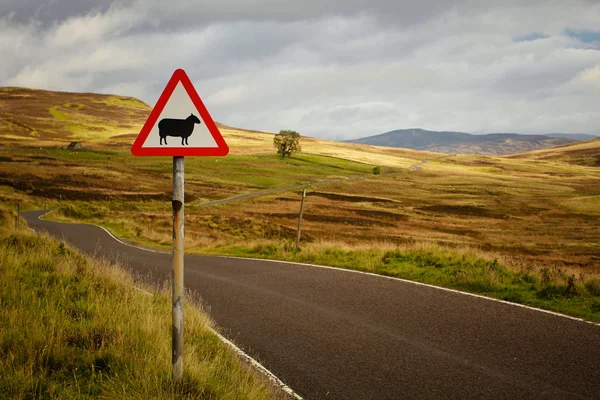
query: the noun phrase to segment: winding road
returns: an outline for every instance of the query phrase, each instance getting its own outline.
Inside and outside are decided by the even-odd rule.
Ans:
[[[224,333],[306,399],[600,399],[600,326],[549,313],[411,282],[338,269],[259,260],[187,255],[185,259],[185,285],[199,293],[205,306]],[[83,224],[64,224],[37,219],[44,211],[23,212],[30,227],[38,231],[46,231],[88,253],[125,263],[131,270],[157,282],[162,282],[171,275],[171,254],[135,248],[116,240],[100,227]]]

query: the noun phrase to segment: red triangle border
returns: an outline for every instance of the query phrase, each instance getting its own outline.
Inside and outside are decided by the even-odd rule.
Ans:
[[[183,69],[177,69],[173,74],[159,98],[146,121],[131,148],[131,153],[135,156],[226,156],[229,152],[229,148],[216,125],[207,110],[189,78]],[[142,147],[179,82],[181,82],[183,86],[206,126],[218,147]]]

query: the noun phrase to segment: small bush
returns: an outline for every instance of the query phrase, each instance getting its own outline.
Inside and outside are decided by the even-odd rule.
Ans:
[[[566,287],[562,285],[549,284],[537,291],[536,295],[539,299],[552,300],[559,298],[564,296],[566,292]]]
[[[591,295],[596,296],[600,296],[600,279],[590,279],[585,283],[585,287],[586,289]]]
[[[375,166],[377,167],[374,167],[372,171],[374,175],[378,175],[381,174],[381,168],[379,166]]]
[[[539,280],[535,275],[528,271],[520,271],[515,277],[513,280],[513,284],[519,284],[526,283],[531,285],[535,285],[538,284]]]
[[[550,285],[551,277],[550,270],[547,268],[543,268],[540,270],[541,280],[541,285],[544,287],[546,287]]]
[[[525,303],[525,299],[522,293],[516,292],[509,292],[503,296],[502,295],[502,300],[503,300],[516,303],[521,303],[519,304]]]
[[[577,295],[578,293],[578,289],[575,283],[575,275],[573,275],[568,277],[567,282],[567,286],[565,290],[566,294],[569,295]]]

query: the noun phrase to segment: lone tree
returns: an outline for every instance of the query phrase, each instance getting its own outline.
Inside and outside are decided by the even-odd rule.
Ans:
[[[292,153],[296,152],[301,150],[299,141],[301,137],[299,133],[295,131],[289,130],[282,130],[277,134],[275,136],[273,142],[274,147],[277,149],[277,153],[282,156],[282,160],[286,156],[291,157]]]

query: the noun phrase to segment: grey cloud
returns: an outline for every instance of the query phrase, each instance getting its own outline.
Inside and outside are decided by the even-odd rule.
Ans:
[[[84,15],[93,10],[103,12],[112,6],[126,6],[142,12],[150,11],[154,18],[147,23],[152,26],[164,29],[201,26],[206,24],[227,21],[294,21],[317,18],[324,16],[339,15],[347,16],[366,13],[376,15],[390,16],[396,23],[409,24],[416,23],[455,6],[449,2],[441,0],[424,0],[417,2],[406,0],[395,1],[379,0],[336,0],[330,1],[314,0],[296,1],[262,0],[247,1],[231,0],[206,0],[202,1],[190,0],[169,1],[159,0],[50,0],[43,2],[36,0],[5,0],[0,6],[0,12],[8,14],[13,13],[16,21],[26,23],[35,18],[46,26],[71,16]]]
[[[12,14],[15,22],[25,24],[29,23],[33,20],[40,22],[43,26],[47,27],[57,22],[62,21],[71,16],[84,15],[93,10],[100,12],[105,12],[115,0],[49,0],[45,1],[33,0],[4,0],[0,5],[0,16]]]
[[[182,67],[187,71],[215,119],[231,125],[275,131],[286,128],[296,129],[307,135],[341,139],[379,133],[405,127],[469,131],[521,131],[534,133],[563,130],[595,133],[600,119],[597,90],[600,86],[600,51],[565,34],[569,28],[577,32],[589,30],[600,22],[600,4],[573,0],[566,9],[563,1],[546,0],[490,2],[472,1],[324,1],[286,2],[267,0],[253,2],[225,1],[97,1],[55,0],[38,7],[36,1],[11,1],[0,4],[0,15],[13,15],[0,19],[0,50],[7,60],[0,64],[0,84],[21,85],[61,90],[92,91],[138,96],[152,105],[174,69]],[[534,31],[548,37],[539,40],[514,41]]]
[[[516,41],[532,41],[536,40],[545,39],[549,37],[549,35],[543,34],[541,34],[537,32],[532,32],[527,34],[518,36],[513,39]]]
[[[586,57],[586,54],[574,54],[575,52],[565,50],[562,55],[556,55],[550,59],[540,60],[534,63],[524,59],[522,65],[516,65],[506,72],[500,79],[496,80],[491,88],[492,92],[503,93],[512,93],[532,98],[541,97],[546,97],[552,94],[557,88],[573,79],[580,71],[593,67],[599,62],[598,56],[590,54],[590,57]]]

